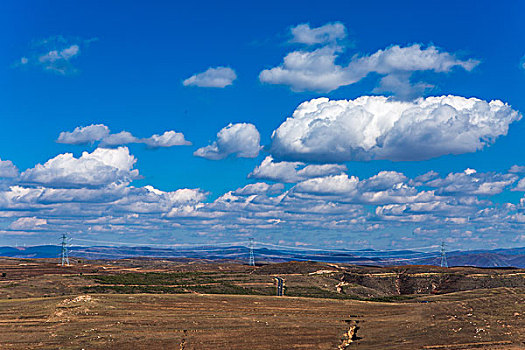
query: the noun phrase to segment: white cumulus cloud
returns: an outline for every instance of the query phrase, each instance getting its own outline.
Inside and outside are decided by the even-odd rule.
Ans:
[[[142,140],[142,142],[149,146],[154,148],[163,147],[169,147],[183,145],[191,145],[191,142],[187,141],[182,133],[177,132],[173,131],[167,131],[160,135],[155,134],[148,138]]]
[[[262,182],[256,183],[247,185],[234,191],[234,195],[245,196],[264,194],[273,194],[281,192],[284,188],[284,185],[278,183],[278,184],[269,185],[269,184]]]
[[[141,141],[129,132],[125,131],[121,131],[121,132],[114,134],[109,134],[102,139],[101,142],[101,146],[115,146],[124,145],[132,143],[137,143]]]
[[[9,228],[13,230],[37,230],[41,228],[43,226],[47,224],[47,220],[35,217],[22,217],[17,219],[10,224]]]
[[[152,186],[135,187],[127,180],[139,175],[134,168],[134,159],[123,146],[119,149],[100,149],[77,158],[70,155],[60,155],[23,173],[0,188],[0,223],[4,228],[0,234],[29,234],[37,232],[44,237],[56,237],[56,233],[69,232],[74,236],[97,240],[112,239],[140,240],[145,243],[168,239],[178,239],[183,235],[197,236],[205,231],[207,242],[221,240],[228,231],[227,239],[244,239],[249,233],[281,240],[283,232],[295,232],[304,236],[319,237],[331,241],[330,232],[339,239],[350,232],[354,235],[379,236],[388,231],[390,239],[396,239],[418,227],[417,235],[429,234],[427,238],[433,244],[434,236],[467,229],[473,234],[466,236],[464,244],[470,246],[473,238],[483,237],[484,233],[499,230],[498,240],[503,244],[523,232],[525,197],[517,203],[493,203],[489,198],[511,188],[520,177],[514,173],[483,173],[470,169],[441,178],[433,171],[412,180],[400,172],[386,170],[362,179],[340,172],[343,168],[333,164],[318,165],[295,162],[281,177],[290,176],[301,179],[295,186],[257,182],[218,195],[215,200],[208,200],[208,193],[197,188],[182,188],[171,191],[163,191]],[[284,166],[291,164],[268,159],[266,163]],[[330,172],[335,174],[321,176]]]
[[[513,165],[509,170],[510,173],[525,173],[525,166]]]
[[[521,178],[516,186],[513,190],[516,191],[525,191],[525,178]]]
[[[357,187],[359,183],[359,179],[354,176],[348,177],[347,173],[339,175],[310,179],[299,183],[295,186],[295,190],[299,192],[312,193],[320,195],[337,194],[350,194],[355,191],[357,191]]]
[[[127,147],[121,147],[114,149],[97,148],[91,153],[85,152],[77,159],[70,153],[61,154],[49,160],[43,164],[38,164],[33,168],[24,171],[21,175],[21,180],[28,183],[42,184],[51,187],[92,187],[103,186],[113,183],[127,183],[139,177],[138,170],[132,168],[136,161],[134,156],[130,154]]]
[[[14,178],[18,176],[18,170],[16,166],[9,160],[1,160],[0,158],[0,178]]]
[[[210,145],[200,148],[194,152],[195,156],[201,157],[213,160],[223,159],[230,155],[234,154],[238,157],[249,158],[253,158],[257,157],[261,148],[260,143],[260,134],[254,125],[249,123],[237,123],[235,124],[230,124],[218,132],[217,136],[217,140]]]
[[[461,193],[481,195],[493,195],[501,193],[506,188],[514,183],[519,178],[513,174],[483,173],[479,173],[474,169],[467,168],[463,172],[457,173],[451,173],[446,176],[446,178],[438,178],[425,183],[426,186],[435,187],[439,194],[447,194],[451,195]]]
[[[497,100],[488,102],[475,98],[467,98],[456,96],[447,96],[420,98],[412,102],[395,101],[381,96],[365,96],[352,100],[330,100],[326,98],[320,98],[302,103],[294,112],[292,117],[283,122],[272,134],[271,154],[278,159],[292,161],[337,162],[356,160],[385,159],[397,161],[424,160],[448,154],[460,154],[474,152],[494,142],[497,137],[507,134],[508,128],[511,123],[520,119],[521,115],[507,104]]]
[[[311,28],[309,24],[301,24],[291,28],[292,37],[291,42],[309,45],[332,43],[345,38],[347,34],[346,32],[346,28],[341,22],[332,22],[316,28]]]
[[[190,77],[183,81],[183,85],[186,86],[211,87],[218,88],[223,88],[227,86],[232,85],[233,81],[237,78],[237,76],[234,70],[228,67],[210,67],[204,72],[196,74]]]
[[[478,60],[472,59],[462,60],[454,54],[443,51],[432,45],[424,47],[420,44],[414,44],[406,46],[394,45],[367,55],[355,55],[345,64],[336,62],[345,50],[344,46],[336,42],[346,36],[346,29],[343,24],[337,22],[311,29],[307,23],[292,28],[292,42],[302,43],[307,45],[320,44],[325,45],[314,49],[309,49],[293,51],[287,54],[279,66],[261,71],[259,78],[261,82],[272,84],[287,85],[294,91],[310,91],[329,92],[343,86],[354,84],[372,73],[376,73],[383,76],[374,92],[391,92],[403,99],[410,99],[430,89],[431,85],[421,82],[411,82],[412,73],[418,71],[429,71],[437,73],[449,72],[455,67],[470,71],[479,64]]]
[[[57,140],[58,143],[80,145],[94,143],[100,140],[100,146],[107,147],[121,146],[133,143],[142,143],[152,148],[166,147],[170,147],[182,145],[191,145],[191,142],[187,141],[183,133],[172,131],[174,130],[166,131],[162,135],[155,134],[147,138],[140,138],[136,137],[127,131],[122,131],[111,135],[109,128],[102,124],[93,124],[93,125],[78,127],[71,132],[61,132]]]
[[[105,125],[101,124],[94,124],[87,126],[81,126],[77,127],[71,132],[65,131],[60,133],[57,141],[58,143],[79,145],[93,143],[99,141],[108,136],[110,132],[109,128]]]
[[[255,168],[248,176],[248,178],[254,178],[279,182],[290,183],[298,182],[306,179],[331,175],[337,175],[345,172],[347,169],[345,165],[335,164],[326,164],[318,165],[314,164],[306,165],[301,162],[288,162],[284,161],[280,162],[275,162],[271,156],[267,156],[260,165]]]

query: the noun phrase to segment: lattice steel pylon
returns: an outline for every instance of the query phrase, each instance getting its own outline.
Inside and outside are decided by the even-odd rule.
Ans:
[[[249,240],[249,265],[251,266],[255,266],[254,251],[254,240],[255,239],[251,238]]]
[[[64,233],[62,234],[61,253],[61,266],[69,266],[69,260],[67,242],[67,237],[66,233]]]
[[[442,241],[441,248],[441,261],[440,266],[443,267],[448,267],[448,265],[446,257],[445,249],[445,245],[444,241]]]

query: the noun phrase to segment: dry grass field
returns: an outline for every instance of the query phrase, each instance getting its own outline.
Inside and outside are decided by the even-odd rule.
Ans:
[[[525,289],[521,284],[525,278],[522,270],[484,270],[458,267],[454,273],[430,267],[413,267],[408,269],[355,267],[310,263],[273,264],[255,268],[229,262],[221,264],[189,261],[129,261],[79,263],[67,268],[58,267],[54,261],[5,259],[0,262],[0,349],[269,349],[525,349]],[[286,280],[288,296],[281,297],[273,296],[273,276],[281,276]],[[427,290],[428,285],[438,288],[450,288],[457,286],[458,291]]]

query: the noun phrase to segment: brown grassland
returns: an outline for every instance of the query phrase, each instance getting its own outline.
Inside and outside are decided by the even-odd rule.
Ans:
[[[426,266],[380,267],[350,266],[308,262],[293,262],[252,267],[233,262],[143,259],[108,261],[75,261],[71,267],[59,267],[56,261],[41,259],[0,259],[0,349],[313,349],[525,349],[525,269],[481,269],[462,267],[446,269]],[[275,297],[274,277],[285,279],[285,297]]]

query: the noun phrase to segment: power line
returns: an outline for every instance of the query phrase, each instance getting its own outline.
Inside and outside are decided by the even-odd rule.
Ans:
[[[262,257],[273,258],[284,260],[293,261],[310,261],[315,260],[311,258],[317,258],[324,259],[329,258],[329,256],[323,255],[310,255],[306,257],[289,256],[283,255],[268,254],[259,251],[256,253]],[[440,252],[433,252],[421,257],[402,258],[396,257],[383,257],[383,262],[397,262],[420,261],[424,259],[431,258],[436,258],[440,256]],[[375,257],[363,256],[356,256],[356,258],[366,258],[370,259]]]
[[[244,241],[231,242],[213,243],[204,244],[198,243],[164,244],[146,243],[139,243],[116,241],[93,240],[87,239],[74,238],[71,240],[77,241],[97,243],[117,244],[121,246],[126,245],[131,246],[146,247],[150,246],[167,247],[179,248],[190,247],[208,247],[228,245],[244,245],[247,243]]]
[[[343,253],[355,255],[356,258],[380,258],[385,259],[391,262],[414,261],[426,258],[430,258],[434,255],[440,256],[440,252],[435,250],[431,251],[417,251],[414,249],[421,249],[436,248],[440,246],[436,245],[423,247],[405,248],[404,255],[408,257],[403,258],[396,256],[389,256],[388,252],[400,252],[400,249],[365,250],[361,249],[357,250],[341,249],[330,249],[290,246],[255,241],[251,237],[249,241],[212,243],[204,244],[157,244],[153,243],[149,244],[132,243],[126,242],[102,241],[78,238],[74,238],[70,240],[100,243],[118,244],[121,248],[128,244],[130,248],[152,246],[171,248],[178,248],[182,250],[185,248],[199,247],[201,251],[213,250],[222,246],[243,246],[249,249],[249,265],[255,266],[255,244],[265,247],[276,247],[290,250],[294,250],[299,254],[308,254],[302,258],[298,256],[274,255],[269,254],[260,249],[256,252],[262,256],[290,260],[306,261],[319,259],[322,260],[329,258],[331,253]],[[132,256],[135,254],[119,254],[83,251],[77,251],[81,253],[98,255],[119,256]],[[153,255],[151,257],[170,258],[173,256],[163,256]]]
[[[266,243],[257,241],[256,244],[264,246],[268,246],[293,250],[315,251],[338,252],[344,253],[355,252],[366,252],[366,250],[360,249],[351,250],[349,249],[334,249],[314,248],[300,247],[288,246],[276,244]],[[421,249],[436,248],[440,246],[436,245],[430,245],[432,246],[418,247],[411,248],[387,249],[373,249],[373,252],[394,252],[404,250],[417,250]]]
[[[419,252],[414,250],[419,250],[439,247],[439,245],[435,245],[419,247],[396,249],[373,249],[372,251],[368,251],[361,249],[336,249],[316,248],[289,246],[255,241],[252,243],[262,246],[281,248],[292,250],[305,251],[313,251],[349,253],[353,252],[357,252],[365,254],[372,254],[384,252],[394,252],[402,250],[408,250],[412,251],[411,254],[426,253],[428,252]],[[133,242],[94,240],[77,238],[73,238],[70,240],[77,241],[99,243],[116,244],[122,246],[124,245],[144,247],[151,246],[179,248],[190,247],[210,247],[230,245],[246,246],[246,241],[227,242],[215,243],[208,243],[204,244],[198,243],[163,244],[147,243],[133,243]]]

